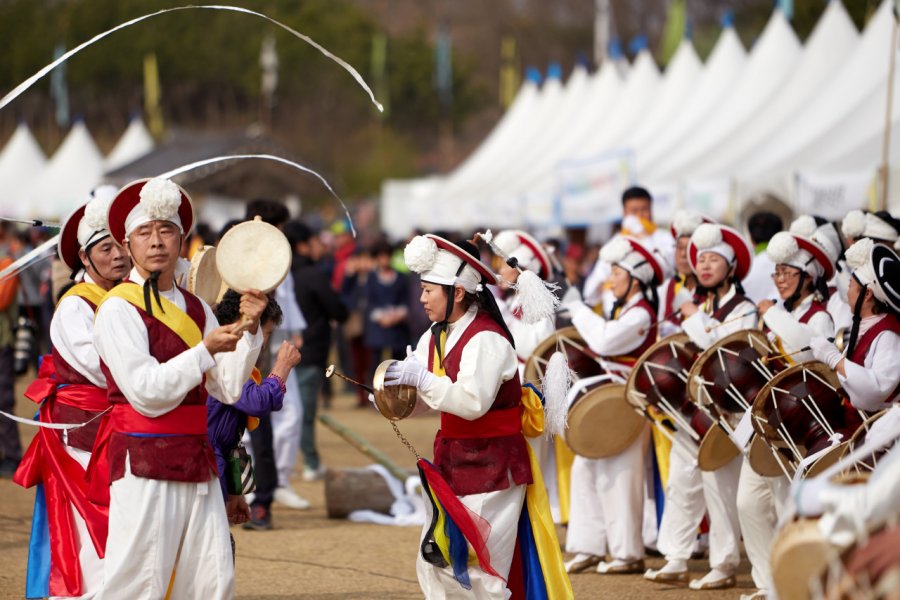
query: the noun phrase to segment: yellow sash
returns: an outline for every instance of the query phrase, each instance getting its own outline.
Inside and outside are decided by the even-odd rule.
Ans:
[[[434,375],[438,377],[442,377],[446,375],[444,368],[443,368],[441,359],[438,352],[438,345],[435,344],[432,360],[432,368],[431,370]],[[447,331],[441,331],[440,336],[440,347],[446,355],[446,349]]]
[[[151,302],[156,306],[152,316],[180,337],[190,349],[202,342],[203,336],[198,326],[188,314],[166,298],[160,296],[161,304],[156,302],[151,296]],[[143,290],[140,285],[130,282],[125,282],[115,287],[106,294],[100,303],[101,305],[112,297],[121,298],[141,310],[145,310]]]
[[[59,302],[71,296],[78,296],[90,302],[95,306],[99,306],[107,292],[99,286],[93,283],[81,282],[71,287],[59,300]]]

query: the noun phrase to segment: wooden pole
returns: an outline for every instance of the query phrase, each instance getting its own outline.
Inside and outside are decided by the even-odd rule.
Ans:
[[[413,475],[413,472],[402,468],[395,463],[385,454],[374,446],[364,438],[346,426],[340,423],[328,414],[319,413],[318,420],[358,450],[370,458],[382,465],[396,477],[402,481]]]
[[[890,148],[892,124],[892,115],[893,93],[895,74],[895,69],[897,50],[898,16],[895,13],[892,28],[890,51],[887,96],[885,115],[885,125],[883,141],[882,158],[882,173],[881,210],[888,210],[889,177],[890,167]]]

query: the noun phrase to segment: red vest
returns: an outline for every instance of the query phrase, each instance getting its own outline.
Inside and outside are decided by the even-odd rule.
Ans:
[[[69,446],[86,451],[91,452],[100,424],[100,419],[91,420],[109,405],[105,401],[107,391],[96,387],[92,382],[65,361],[55,347],[51,350],[52,358],[52,363],[55,370],[55,378],[57,385],[72,385],[89,386],[98,390],[102,393],[104,400],[104,407],[96,406],[90,407],[74,402],[64,393],[49,397],[51,415],[54,423],[82,423],[90,421],[89,425],[68,431],[67,440]],[[83,301],[95,312],[97,307],[88,299],[78,296]],[[61,439],[63,432],[59,432]]]
[[[215,458],[205,431],[201,434],[182,434],[174,424],[182,412],[185,419],[206,421],[205,408],[207,394],[203,382],[188,393],[176,409],[154,421],[158,423],[173,422],[172,435],[161,435],[157,427],[152,436],[140,436],[140,422],[146,420],[132,409],[105,364],[100,364],[107,378],[109,400],[114,406],[110,422],[111,432],[108,451],[111,482],[124,477],[126,452],[129,456],[132,475],[151,479],[187,482],[202,482],[210,479],[210,470],[217,474]],[[148,331],[150,354],[161,363],[169,361],[189,348],[179,336],[160,321],[140,308],[136,307]],[[205,327],[206,315],[201,301],[184,289],[179,288],[185,299],[187,314],[197,325],[202,333]],[[121,424],[127,421],[138,424],[129,426],[127,434]]]
[[[900,336],[900,320],[893,313],[888,313],[887,315],[870,328],[858,339],[853,354],[848,358],[853,362],[861,366],[863,366],[870,347],[878,335],[885,331],[891,331]]]
[[[460,496],[498,491],[509,487],[510,476],[517,486],[533,482],[526,441],[521,432],[521,385],[517,371],[512,378],[502,383],[488,412],[480,418],[470,421],[445,412],[441,412],[441,429],[437,432],[434,444],[434,464],[456,495]],[[454,383],[458,377],[463,350],[472,338],[480,332],[490,331],[505,337],[501,327],[486,313],[479,311],[450,351],[444,356],[443,365],[446,374]],[[435,354],[433,337],[429,345],[429,358]]]
[[[647,300],[642,298],[639,302],[621,312],[617,319],[631,310],[640,309],[644,310],[650,315],[651,325],[641,345],[631,351],[626,355],[608,357],[604,356],[603,358],[609,361],[629,366],[633,366],[637,361],[656,341],[652,326],[657,322],[657,315]]]
[[[820,312],[827,311],[826,305],[822,302],[818,301],[813,301],[809,309],[800,317],[799,322],[802,324],[807,324],[814,315]]]

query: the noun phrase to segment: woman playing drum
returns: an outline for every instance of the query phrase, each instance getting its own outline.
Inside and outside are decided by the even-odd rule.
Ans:
[[[692,235],[688,248],[688,257],[698,280],[696,299],[702,303],[685,302],[681,307],[684,331],[699,348],[706,349],[729,334],[757,326],[757,316],[754,304],[744,296],[740,283],[749,271],[753,256],[749,245],[739,233],[730,227],[713,224],[702,224]],[[739,550],[740,530],[736,498],[742,462],[738,456],[718,470],[702,472],[703,489],[710,520],[710,555],[711,571],[701,579],[691,582],[692,589],[714,589],[735,586],[734,572],[740,560]]]
[[[649,430],[645,429],[627,449],[609,458],[593,459],[577,456],[572,467],[571,508],[566,550],[577,555],[567,563],[568,572],[578,572],[596,564],[598,572],[611,574],[638,573],[644,570],[642,531],[645,461],[648,446]],[[600,259],[612,264],[609,281],[615,302],[610,320],[603,318],[579,300],[564,305],[572,314],[572,322],[592,350],[599,355],[608,371],[621,374],[628,372],[637,358],[653,344],[657,309],[656,287],[663,279],[663,262],[634,238],[621,237],[613,240],[601,249]],[[611,562],[600,562],[607,552],[612,556]]]
[[[646,579],[659,583],[677,583],[686,584],[688,580],[688,562],[694,550],[698,528],[707,510],[706,502],[704,498],[701,471],[697,462],[697,444],[682,428],[675,431],[669,459],[668,479],[666,483],[664,509],[659,529],[658,547],[667,560],[666,564],[659,570],[650,569],[643,575]],[[675,253],[676,274],[663,284],[660,295],[663,301],[660,313],[662,322],[659,327],[660,337],[671,335],[681,331],[680,318],[676,315],[678,307],[693,297],[697,284],[697,278],[692,270],[687,251],[691,236],[700,225],[709,221],[698,214],[680,211],[675,214],[671,229],[676,240]],[[719,558],[728,554],[728,548],[724,553],[713,547],[710,555],[712,568],[721,567]],[[717,544],[723,539],[717,529],[715,537]],[[715,526],[721,526],[721,520]]]

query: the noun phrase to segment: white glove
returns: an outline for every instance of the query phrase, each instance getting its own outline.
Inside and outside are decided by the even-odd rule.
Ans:
[[[576,286],[569,286],[560,301],[560,310],[567,310],[571,313],[576,308],[584,303],[581,293]]]
[[[632,235],[639,235],[645,232],[643,224],[639,218],[634,215],[626,215],[622,222],[622,229],[627,230],[628,233]]]
[[[390,365],[385,374],[385,386],[404,385],[413,386],[422,391],[428,391],[434,384],[436,377],[414,356],[408,356],[405,360],[396,362]]]
[[[829,368],[834,369],[843,357],[841,353],[831,341],[824,337],[820,336],[816,336],[811,339],[810,344],[810,349],[814,357],[819,361],[829,366]]]
[[[827,478],[819,477],[814,477],[801,480],[797,485],[794,494],[794,500],[796,511],[800,516],[818,516],[822,514],[824,510],[822,500],[823,493],[830,487]]]

